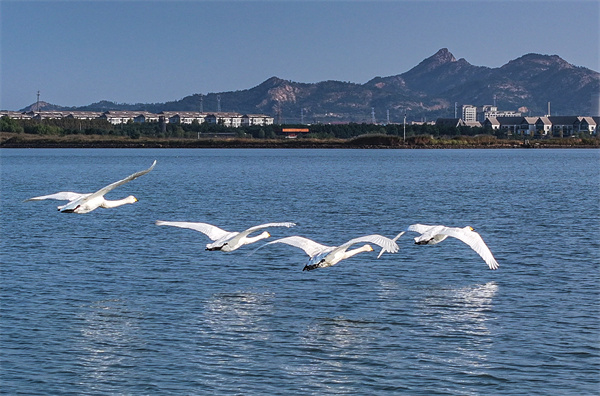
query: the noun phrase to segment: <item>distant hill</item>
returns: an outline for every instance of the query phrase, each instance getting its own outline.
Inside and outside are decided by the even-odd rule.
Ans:
[[[121,104],[103,101],[80,107],[68,108],[47,104],[41,109],[94,111],[117,110],[143,110],[152,112],[169,111],[199,111],[202,107],[205,112],[217,111],[217,96],[219,96],[222,111],[235,111],[241,113],[263,113],[275,117],[276,121],[289,123],[300,122],[302,113],[305,123],[318,122],[371,122],[372,108],[377,122],[386,121],[388,110],[391,122],[401,122],[405,111],[409,120],[433,120],[439,117],[454,117],[454,104],[469,104],[478,106],[494,104],[494,100],[500,110],[515,110],[524,107],[533,115],[547,114],[547,105],[550,101],[552,115],[591,115],[591,97],[593,92],[600,92],[600,73],[586,68],[572,65],[556,55],[527,54],[498,68],[491,68],[472,65],[464,59],[457,60],[445,47],[403,74],[386,77],[377,77],[363,84],[335,81],[326,81],[315,83],[300,83],[273,77],[250,89],[202,95],[196,94],[172,102],[145,104]]]

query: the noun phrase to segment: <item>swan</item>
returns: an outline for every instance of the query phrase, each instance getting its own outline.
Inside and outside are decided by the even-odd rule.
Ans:
[[[253,243],[271,236],[266,230],[258,235],[250,238],[248,235],[259,230],[270,227],[292,227],[297,224],[289,222],[275,223],[268,223],[252,227],[240,232],[229,232],[210,224],[193,222],[174,222],[157,220],[156,225],[172,226],[182,228],[186,228],[201,232],[208,236],[214,242],[206,245],[206,250],[212,251],[219,250],[226,252],[234,251],[244,245]]]
[[[104,195],[116,188],[141,176],[151,171],[156,163],[156,159],[152,164],[150,168],[135,173],[123,179],[113,183],[93,193],[58,192],[58,193],[30,198],[23,202],[36,201],[49,199],[70,201],[66,204],[58,207],[58,210],[63,213],[77,213],[79,214],[88,213],[100,207],[105,208],[114,208],[126,204],[131,204],[137,202],[137,198],[131,195],[121,200],[105,200]]]
[[[385,251],[393,253],[397,252],[399,249],[395,241],[381,235],[373,234],[352,239],[345,243],[339,246],[326,246],[304,237],[298,236],[292,236],[279,239],[265,244],[264,246],[276,243],[282,243],[299,248],[309,255],[310,259],[303,269],[309,271],[318,268],[330,267],[338,263],[342,260],[349,258],[359,253],[373,251],[373,248],[368,244],[353,250],[346,250],[351,246],[358,243],[369,242],[378,245],[383,248],[378,257]]]
[[[471,227],[467,226],[463,228],[449,227],[441,225],[432,225],[412,224],[405,230],[420,233],[421,235],[414,238],[416,245],[434,245],[440,243],[450,236],[458,239],[470,246],[474,251],[478,253],[492,270],[499,268],[499,265],[480,235]],[[404,233],[403,231],[400,236]]]

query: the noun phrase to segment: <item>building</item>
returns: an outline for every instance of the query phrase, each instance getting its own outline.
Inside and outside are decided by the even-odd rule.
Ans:
[[[124,111],[106,111],[98,118],[104,119],[114,125],[125,124],[129,122],[133,122],[133,119],[140,114],[136,112]]]
[[[477,121],[477,108],[476,106],[468,105],[463,105],[462,108],[462,120],[466,122],[473,122]]]
[[[222,125],[228,127],[240,127],[242,124],[242,115],[238,113],[229,113],[222,112],[218,113],[213,113],[209,114],[205,117],[205,121],[210,124],[215,124]]]
[[[309,128],[282,128],[281,133],[287,138],[297,138],[299,134],[308,133],[310,132]]]
[[[488,105],[484,105],[484,106],[477,108],[477,120],[483,123],[487,118],[494,117],[521,117],[522,113],[518,112],[502,110],[498,110],[497,106]]]
[[[99,112],[77,111],[72,111],[64,114],[68,114],[63,118],[70,118],[82,120],[92,120],[100,118],[100,117],[103,113]]]
[[[205,122],[205,119],[208,114],[207,113],[193,112],[164,112],[164,111],[158,114],[163,117],[167,123],[182,124],[191,124],[195,122],[200,124]]]
[[[542,117],[489,117],[483,122],[483,127],[495,130],[503,130],[509,135],[539,137],[566,137],[573,136],[580,133],[588,133],[596,136],[598,124],[600,120],[595,117],[567,116],[544,116]]]
[[[160,118],[161,117],[157,114],[146,112],[141,112],[143,113],[138,113],[133,119],[133,121],[137,123],[154,122],[159,122]]]
[[[274,121],[273,117],[270,117],[263,114],[243,114],[241,121],[243,126],[250,126],[257,125],[261,126],[268,125],[273,125]]]
[[[15,111],[0,111],[0,117],[6,116],[12,119],[31,119],[32,115],[27,113]]]

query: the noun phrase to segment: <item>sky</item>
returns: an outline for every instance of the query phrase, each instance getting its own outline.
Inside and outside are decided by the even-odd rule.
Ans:
[[[600,71],[600,2],[593,0],[514,0],[490,1],[421,0],[417,1],[394,0],[380,1],[306,0],[218,1],[66,0],[60,1],[0,0],[0,110],[19,110],[35,102],[39,90],[40,100],[62,106],[82,106],[103,100],[119,103],[157,103],[179,100],[189,95],[251,89],[273,76],[290,81],[309,83],[331,80],[364,83],[377,76],[384,77],[402,74],[442,48],[447,48],[457,59],[464,58],[473,65],[497,68],[527,53],[556,55],[577,66]]]

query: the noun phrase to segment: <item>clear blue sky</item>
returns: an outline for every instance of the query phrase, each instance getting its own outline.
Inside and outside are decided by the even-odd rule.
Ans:
[[[456,56],[479,66],[498,67],[527,53],[556,54],[570,63],[599,71],[599,37],[600,3],[594,0],[414,1],[179,1],[49,1],[1,0],[0,110],[17,110],[34,103],[39,89],[43,101],[66,106],[80,106],[103,100],[125,103],[150,103],[177,100],[192,94],[241,90],[252,88],[272,76],[299,82],[334,80],[364,83],[376,76],[390,76],[404,73],[441,48],[447,48]]]

